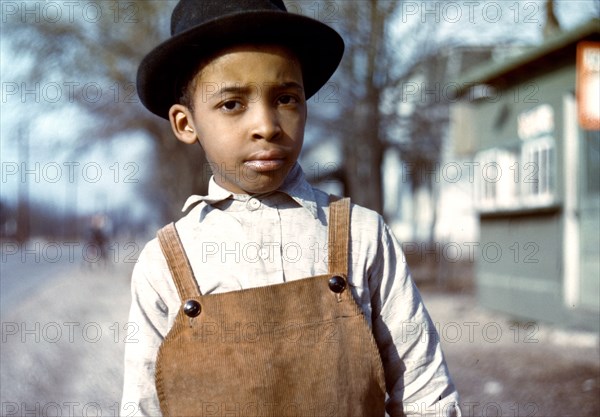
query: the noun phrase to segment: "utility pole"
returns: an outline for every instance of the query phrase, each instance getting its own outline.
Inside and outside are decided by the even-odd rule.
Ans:
[[[546,18],[543,30],[544,39],[548,39],[560,33],[561,31],[560,24],[555,14],[554,5],[554,0],[546,0],[545,5],[545,14]]]
[[[18,142],[18,150],[19,160],[22,162],[21,177],[18,183],[18,201],[17,224],[17,240],[22,243],[26,241],[30,235],[30,228],[29,185],[25,173],[29,169],[29,131],[23,126],[19,127]]]

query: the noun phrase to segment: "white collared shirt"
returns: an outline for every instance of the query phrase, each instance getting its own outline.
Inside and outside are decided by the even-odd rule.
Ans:
[[[184,211],[192,207],[189,213],[175,224],[202,294],[212,294],[281,283],[327,273],[328,209],[329,195],[309,185],[297,163],[278,191],[264,195],[235,195],[210,180],[208,196],[191,196],[185,204]],[[372,329],[381,354],[389,399],[385,408],[391,416],[412,415],[459,415],[458,397],[448,373],[435,329],[408,271],[402,249],[378,213],[353,204],[351,212],[351,231],[349,281],[351,290]],[[139,342],[126,344],[123,399],[121,405],[122,415],[161,416],[154,380],[154,369],[157,350],[173,324],[181,303],[158,243],[155,239],[148,243],[140,255],[132,276],[132,303],[129,320],[136,332],[133,338]]]

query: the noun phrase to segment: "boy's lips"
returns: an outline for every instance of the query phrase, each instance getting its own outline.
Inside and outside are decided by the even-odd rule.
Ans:
[[[276,170],[280,168],[284,165],[284,159],[271,159],[269,160],[251,160],[244,163],[245,166],[255,171],[260,172],[266,172]]]
[[[244,162],[244,165],[250,169],[260,172],[266,172],[276,170],[282,167],[285,163],[286,158],[286,154],[282,152],[278,151],[260,151],[250,155]]]

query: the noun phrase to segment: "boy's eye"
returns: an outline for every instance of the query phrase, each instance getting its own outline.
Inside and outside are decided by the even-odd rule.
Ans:
[[[293,104],[298,103],[299,100],[295,97],[291,95],[287,94],[283,95],[278,98],[279,103],[286,105],[287,104]]]
[[[236,100],[228,100],[221,105],[222,106],[220,107],[226,111],[234,111],[242,109],[243,106],[241,102]]]

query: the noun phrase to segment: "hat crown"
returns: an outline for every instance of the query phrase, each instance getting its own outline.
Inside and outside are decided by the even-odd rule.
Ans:
[[[252,12],[277,11],[288,12],[282,0],[181,0],[174,9],[171,18],[171,35],[176,35],[203,23],[229,15]]]
[[[343,55],[344,43],[340,35],[327,25],[307,16],[288,12],[282,0],[179,0],[171,15],[171,37],[150,51],[141,62],[137,74],[137,91],[144,106],[157,115],[168,120],[170,107],[181,100],[182,84],[198,67],[199,61],[233,45],[245,43],[275,43],[289,48],[299,60],[302,73],[306,98],[310,98],[325,84],[335,71]]]

